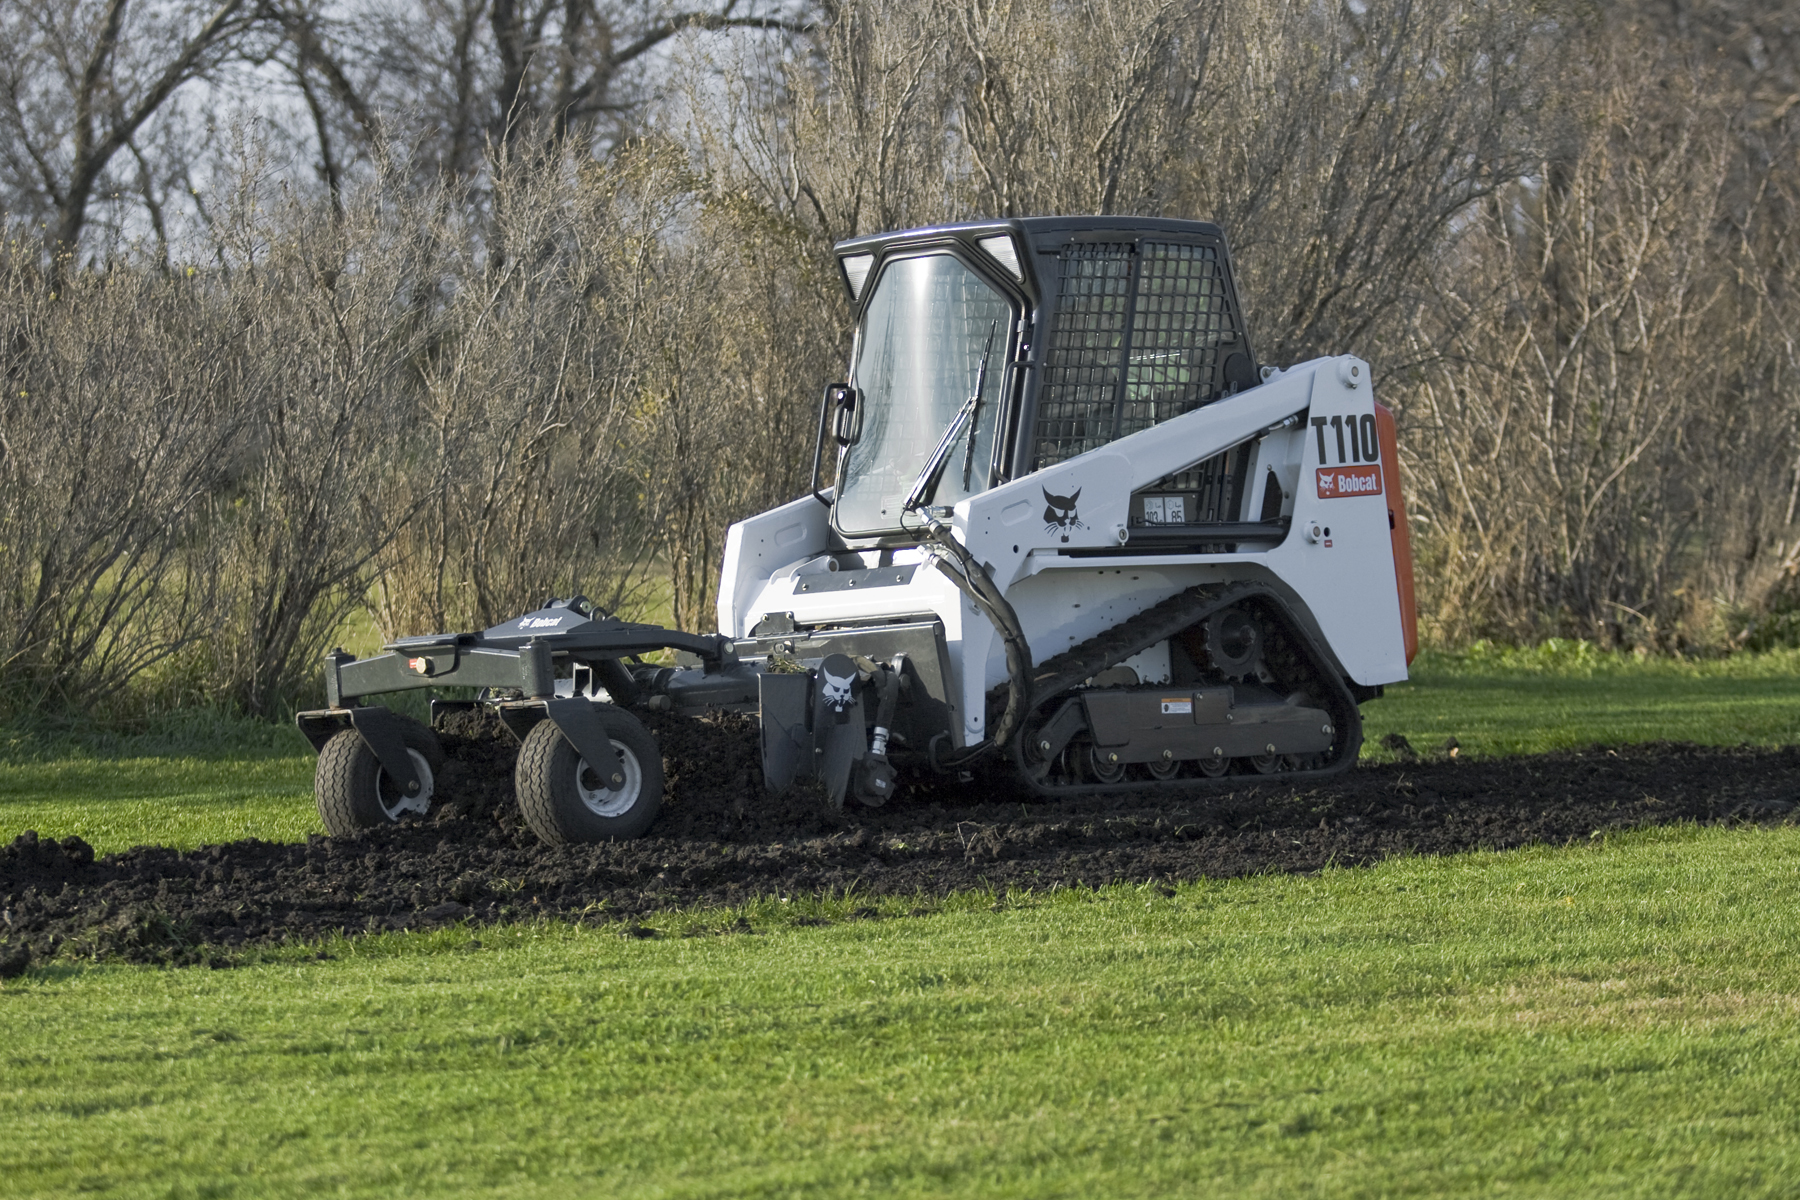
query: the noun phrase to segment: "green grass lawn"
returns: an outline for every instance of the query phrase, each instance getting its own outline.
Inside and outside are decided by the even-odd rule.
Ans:
[[[1401,733],[1420,753],[1428,753],[1455,737],[1462,757],[1506,756],[1591,745],[1673,740],[1725,745],[1744,743],[1774,745],[1800,743],[1800,652],[1785,650],[1713,660],[1637,659],[1629,655],[1598,652],[1587,643],[1555,641],[1520,651],[1480,645],[1461,654],[1424,653],[1414,662],[1410,681],[1387,687],[1385,697],[1364,705],[1365,759],[1393,759],[1377,745],[1384,734]]]
[[[774,900],[750,913],[759,933],[639,941],[567,925],[468,930],[332,944],[329,962],[295,949],[231,971],[54,965],[0,987],[7,1038],[0,1050],[0,1193],[19,1196],[494,1195],[517,1196],[1006,1196],[1795,1195],[1800,1166],[1800,830],[1671,828],[1577,848],[1392,861],[1372,869],[1189,885],[1030,897],[998,909],[971,896],[932,916],[805,927],[781,923]],[[689,913],[661,919],[669,930],[705,921]]]
[[[1584,643],[1554,642],[1529,650],[1476,649],[1456,655],[1427,652],[1414,664],[1413,678],[1364,707],[1367,759],[1392,759],[1377,743],[1386,733],[1401,733],[1422,753],[1455,736],[1465,757],[1508,755],[1606,742],[1615,744],[1667,739],[1717,744],[1789,744],[1800,741],[1800,650],[1701,661],[1645,660],[1597,652]],[[248,837],[292,841],[322,830],[310,795],[314,755],[293,728],[200,712],[170,715],[129,736],[91,730],[0,729],[0,836],[8,840],[28,827],[60,837],[79,833],[104,854],[146,842],[187,847]]]
[[[104,854],[144,843],[187,847],[250,837],[294,842],[322,829],[311,795],[314,755],[294,727],[196,711],[168,715],[135,732],[29,726],[0,730],[0,837],[9,840],[27,828],[58,837],[79,834]]]

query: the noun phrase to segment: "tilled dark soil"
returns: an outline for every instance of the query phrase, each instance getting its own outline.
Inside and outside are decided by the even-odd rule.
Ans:
[[[442,803],[432,817],[342,840],[316,836],[303,845],[245,841],[184,851],[148,846],[97,859],[85,842],[26,834],[0,852],[0,977],[53,954],[226,965],[237,948],[291,939],[555,915],[619,923],[630,932],[643,915],[670,907],[739,903],[756,896],[837,893],[934,896],[983,885],[1003,890],[1189,879],[1367,864],[1387,857],[1585,840],[1600,832],[1675,822],[1787,821],[1800,797],[1800,751],[1657,744],[1474,763],[1448,758],[1360,768],[1325,786],[1244,786],[1174,797],[1031,800],[987,782],[915,790],[883,810],[830,811],[805,792],[775,800],[760,793],[755,728],[744,718],[723,716],[704,723],[665,718],[651,722],[665,751],[668,793],[653,835],[633,843],[547,847],[520,823],[511,799],[512,745],[495,729],[471,720],[443,737],[453,759],[439,780]]]

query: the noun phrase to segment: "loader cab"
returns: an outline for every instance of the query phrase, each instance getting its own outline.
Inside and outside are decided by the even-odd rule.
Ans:
[[[1259,382],[1258,367],[1243,323],[1224,235],[1209,223],[1147,218],[1021,218],[944,226],[850,239],[834,247],[857,319],[848,386],[830,389],[820,424],[838,444],[831,523],[835,539],[848,549],[915,544],[921,516],[903,511],[903,499],[964,404],[974,405],[930,502],[940,513],[969,496],[1145,429]],[[1168,482],[1196,497],[1196,508],[1226,512],[1243,499],[1242,475],[1226,455]]]

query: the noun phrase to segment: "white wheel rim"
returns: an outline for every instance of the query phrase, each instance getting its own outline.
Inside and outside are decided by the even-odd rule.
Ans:
[[[407,748],[420,784],[419,794],[411,797],[402,795],[391,804],[381,797],[381,785],[383,781],[399,790],[389,774],[383,768],[378,779],[377,788],[378,799],[385,814],[390,821],[396,821],[402,813],[409,811],[421,815],[428,813],[434,790],[434,777],[430,766],[423,754],[416,750]]]
[[[585,759],[577,760],[576,788],[585,805],[598,816],[609,818],[621,816],[630,811],[638,801],[642,789],[643,777],[642,769],[634,753],[627,747],[615,741],[614,747],[620,761],[624,782],[615,788],[589,788],[584,781],[590,769]]]

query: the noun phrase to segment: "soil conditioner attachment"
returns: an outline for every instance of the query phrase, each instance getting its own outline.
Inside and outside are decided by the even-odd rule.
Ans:
[[[556,843],[641,836],[658,815],[663,785],[660,751],[638,713],[748,712],[760,722],[764,785],[776,792],[808,780],[833,803],[884,804],[910,781],[1004,774],[1038,794],[1188,789],[1245,775],[1275,780],[1323,777],[1351,766],[1362,742],[1359,706],[1405,676],[1416,646],[1411,559],[1392,415],[1374,400],[1367,363],[1342,355],[1279,369],[1258,364],[1247,337],[1224,236],[1214,225],[1167,219],[1030,217],[858,237],[835,248],[858,321],[848,381],[825,389],[808,495],[730,527],[718,594],[718,634],[700,635],[618,620],[576,596],[479,632],[403,638],[368,660],[333,651],[326,659],[327,708],[297,717],[319,755],[315,794],[327,828],[340,835],[428,811],[444,754],[430,727],[365,699],[405,690],[452,688],[475,699],[433,699],[431,713],[485,707],[520,740],[514,783],[523,815],[538,835]],[[682,666],[650,665],[643,656],[669,650]]]

